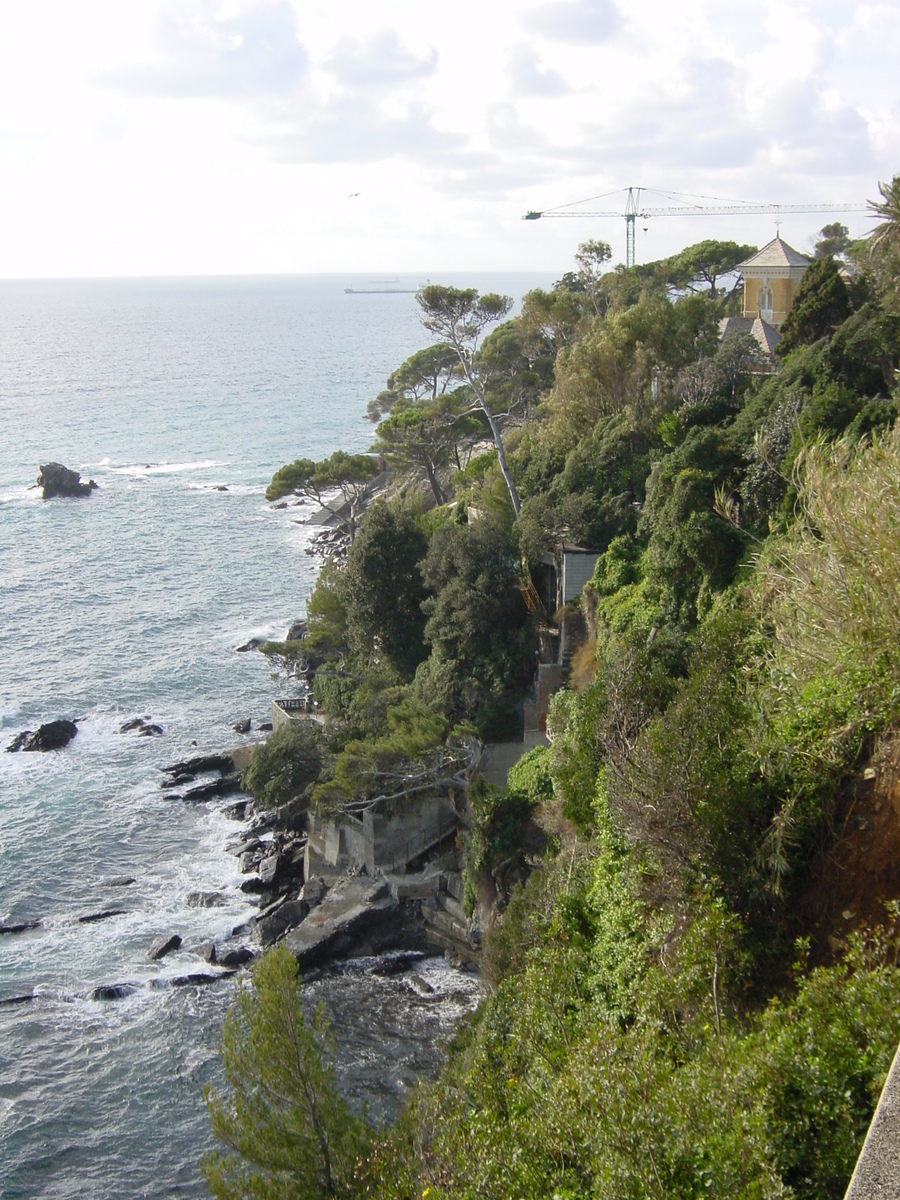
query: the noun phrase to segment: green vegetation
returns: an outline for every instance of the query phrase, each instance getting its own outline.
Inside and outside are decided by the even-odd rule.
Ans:
[[[827,227],[796,299],[777,364],[746,338],[717,339],[718,321],[733,305],[718,280],[753,247],[705,242],[659,264],[609,271],[604,243],[587,243],[554,289],[531,293],[513,320],[503,299],[455,289],[426,289],[422,311],[438,343],[403,364],[374,405],[374,420],[412,411],[409,428],[446,419],[441,445],[433,423],[428,461],[406,448],[385,450],[401,488],[361,514],[346,565],[325,568],[309,605],[309,632],[301,652],[324,663],[314,687],[328,725],[312,801],[336,808],[374,797],[446,789],[469,808],[464,877],[466,907],[487,914],[483,969],[492,991],[474,1018],[458,1031],[444,1075],[420,1088],[396,1125],[374,1131],[341,1109],[326,1071],[301,1095],[284,1087],[291,1120],[272,1112],[268,1049],[257,1064],[245,1050],[257,1022],[296,1010],[296,982],[270,993],[264,967],[238,1002],[224,1045],[233,1098],[211,1102],[216,1134],[242,1158],[209,1160],[216,1195],[350,1194],[395,1200],[569,1198],[841,1198],[900,1034],[899,908],[860,854],[851,870],[841,857],[857,826],[843,820],[869,757],[900,730],[900,220],[900,176],[882,187],[872,242],[847,244],[841,227]],[[565,538],[601,555],[579,605],[591,661],[550,704],[551,745],[524,756],[502,791],[468,778],[476,742],[515,736],[539,641],[522,594],[523,574]],[[867,895],[882,927],[869,928],[848,905],[837,930],[821,897]],[[296,1061],[322,1063],[322,1039],[315,1024]],[[339,1150],[330,1186],[322,1166],[322,1128]],[[315,1124],[308,1096],[322,1094],[329,1120]],[[829,251],[844,252],[855,274],[846,284]]]
[[[310,1198],[354,1196],[353,1179],[359,1149],[367,1143],[364,1128],[338,1094],[328,1060],[328,1021],[320,1008],[309,1021],[303,1011],[297,965],[289,951],[281,947],[270,952],[254,966],[251,986],[238,982],[222,1035],[222,1054],[230,1091],[225,1098],[209,1087],[205,1093],[214,1134],[228,1149],[211,1153],[203,1160],[203,1171],[213,1195],[223,1200],[251,1197],[270,1200],[301,1196]]]
[[[321,771],[324,746],[320,733],[313,724],[291,724],[280,729],[254,748],[250,762],[242,777],[242,787],[268,808],[277,808],[295,799],[306,800],[310,786],[317,780]]]

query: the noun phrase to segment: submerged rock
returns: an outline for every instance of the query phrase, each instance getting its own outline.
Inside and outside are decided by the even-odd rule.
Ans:
[[[232,794],[241,790],[241,775],[235,774],[231,775],[224,775],[218,779],[206,784],[201,784],[190,788],[179,797],[184,801],[190,803],[200,802],[220,796]]]
[[[213,983],[221,979],[230,977],[236,973],[234,969],[215,973],[193,972],[183,976],[176,977],[171,980],[171,986],[176,987],[195,986]]]
[[[37,481],[38,486],[42,488],[42,495],[45,500],[57,497],[82,497],[89,496],[93,490],[97,490],[98,486],[93,480],[83,483],[79,473],[59,463],[52,462],[41,466]]]
[[[15,934],[42,927],[42,922],[39,920],[25,920],[17,922],[4,922],[0,921],[0,935],[7,934]]]
[[[181,782],[193,778],[198,774],[215,771],[221,774],[228,774],[234,771],[234,763],[230,754],[221,753],[196,756],[183,760],[162,768],[162,772]]]
[[[148,957],[154,961],[162,959],[165,955],[178,949],[182,943],[182,939],[178,934],[169,935],[165,935],[155,938],[148,950]]]
[[[78,922],[82,924],[88,924],[111,918],[123,914],[126,910],[116,909],[104,910],[78,917]]]
[[[216,950],[216,963],[221,966],[227,968],[237,968],[245,965],[253,961],[255,957],[253,951],[246,947],[239,947],[220,953]]]
[[[188,894],[186,900],[188,907],[203,908],[218,907],[223,906],[226,902],[226,898],[221,892],[206,892],[196,891]]]
[[[0,1007],[9,1007],[31,1002],[34,998],[33,992],[15,996],[0,998]]]
[[[105,985],[99,986],[92,991],[91,998],[96,1001],[108,1001],[122,999],[134,993],[137,989],[137,985],[129,983]]]
[[[67,745],[78,732],[76,722],[68,719],[58,719],[41,725],[37,731],[26,730],[17,735],[6,748],[8,752],[44,752],[61,749]]]

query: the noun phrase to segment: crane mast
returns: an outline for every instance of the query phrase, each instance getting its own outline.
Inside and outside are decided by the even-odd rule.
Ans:
[[[626,228],[626,268],[635,266],[636,218],[646,219],[657,216],[700,216],[781,214],[794,213],[821,213],[825,214],[868,211],[868,205],[863,203],[822,203],[806,204],[734,203],[675,205],[641,207],[641,192],[649,189],[631,186],[627,188],[624,212]],[[569,204],[546,210],[530,210],[521,219],[530,221],[546,218],[622,218],[623,212],[613,210],[586,210],[572,211],[574,204]]]

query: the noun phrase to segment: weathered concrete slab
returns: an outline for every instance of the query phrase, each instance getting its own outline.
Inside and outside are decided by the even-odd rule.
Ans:
[[[385,875],[385,879],[388,885],[391,895],[398,900],[410,899],[419,900],[437,896],[441,880],[441,873],[439,869],[432,867],[420,872],[403,875]]]
[[[346,879],[333,887],[318,906],[311,911],[304,921],[287,935],[284,943],[297,959],[301,967],[314,966],[339,953],[346,953],[365,932],[390,918],[398,906],[383,880],[373,881],[362,875]]]
[[[900,1047],[896,1053],[853,1175],[844,1200],[896,1200],[900,1195]]]

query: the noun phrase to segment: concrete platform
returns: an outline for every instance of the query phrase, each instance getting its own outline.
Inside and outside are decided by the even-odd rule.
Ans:
[[[371,929],[389,920],[398,908],[398,901],[390,894],[387,883],[383,880],[374,881],[364,876],[355,876],[335,885],[327,894],[320,905],[313,909],[302,923],[287,935],[285,943],[302,968],[317,965],[337,955],[350,952],[355,942]]]

